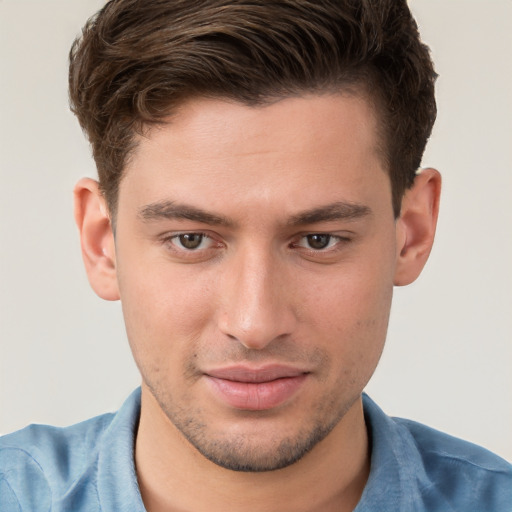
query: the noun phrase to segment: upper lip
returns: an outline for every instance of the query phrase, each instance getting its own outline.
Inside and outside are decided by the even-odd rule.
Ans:
[[[239,382],[256,383],[268,382],[282,378],[298,377],[310,373],[296,367],[281,365],[270,365],[262,367],[254,368],[243,366],[233,366],[209,370],[205,374],[211,377],[221,379]]]

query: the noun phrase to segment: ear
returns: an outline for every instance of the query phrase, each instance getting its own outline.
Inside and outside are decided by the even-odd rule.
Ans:
[[[409,284],[419,276],[428,258],[433,244],[438,215],[441,186],[441,177],[438,171],[430,169],[423,169],[416,177],[413,186],[404,194],[400,216],[397,220],[397,261],[394,279],[394,285],[401,286]]]
[[[106,203],[96,181],[85,177],[76,184],[74,191],[74,210],[75,220],[79,230],[81,243],[82,255],[89,281],[96,294],[106,300],[116,300],[120,298],[119,294],[116,271],[114,235],[112,231],[110,219]]]

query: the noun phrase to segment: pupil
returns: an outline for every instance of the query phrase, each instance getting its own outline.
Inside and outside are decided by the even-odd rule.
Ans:
[[[307,236],[309,246],[314,249],[323,249],[328,246],[330,239],[330,235],[322,234],[315,234],[311,235]]]
[[[203,238],[203,234],[188,233],[190,234],[183,234],[179,236],[180,242],[182,246],[188,249],[195,249],[199,247],[201,243]]]

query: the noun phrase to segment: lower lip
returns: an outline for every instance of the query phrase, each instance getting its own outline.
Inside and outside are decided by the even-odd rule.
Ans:
[[[297,376],[282,378],[266,382],[257,383],[253,383],[234,381],[207,376],[207,380],[211,385],[212,389],[221,400],[231,407],[244,410],[250,410],[254,411],[267,410],[280,406],[292,397],[299,389],[305,381],[307,374]]]

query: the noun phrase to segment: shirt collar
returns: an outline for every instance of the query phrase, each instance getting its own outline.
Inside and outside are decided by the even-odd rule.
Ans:
[[[371,466],[368,480],[360,500],[354,512],[373,510],[401,512],[412,512],[418,509],[418,504],[422,502],[420,490],[430,484],[413,438],[404,427],[385,414],[367,395],[363,393],[363,404],[371,451]],[[139,387],[127,399],[107,429],[98,458],[98,480],[97,485],[100,502],[104,512],[115,512],[120,510],[145,511],[137,481],[134,460],[135,435],[137,430],[140,413],[141,392]]]
[[[421,489],[429,485],[429,479],[425,471],[422,460],[413,438],[405,428],[384,413],[367,395],[363,393],[363,404],[371,451],[371,463],[370,474],[361,498],[354,512],[361,512],[369,510],[414,512],[422,501]]]
[[[103,441],[103,445],[98,458],[97,486],[102,512],[117,512],[121,510],[129,510],[135,512],[144,512],[145,510],[138,485],[134,460],[135,437],[139,422],[141,401],[141,391],[138,387],[128,398],[121,407],[106,431]]]

